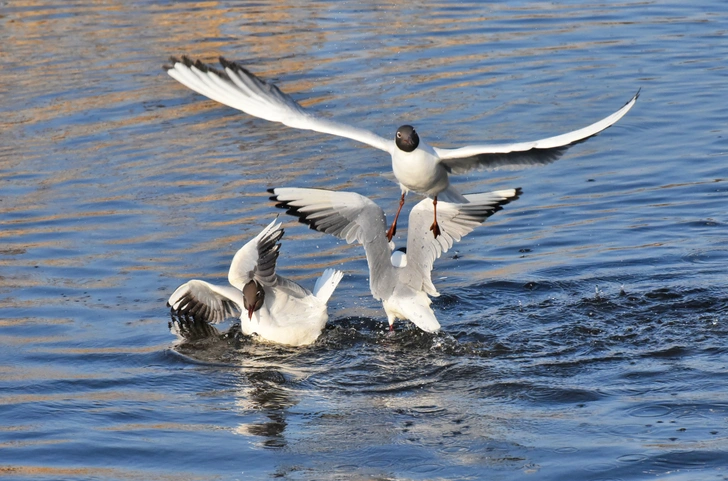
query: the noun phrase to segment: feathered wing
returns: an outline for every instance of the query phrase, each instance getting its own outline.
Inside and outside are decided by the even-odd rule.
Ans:
[[[245,284],[254,279],[266,286],[275,286],[279,280],[275,272],[276,263],[279,253],[280,246],[279,242],[284,233],[280,222],[274,220],[253,239],[247,243],[235,254],[229,270],[228,277],[229,283],[242,291]]]
[[[180,59],[171,57],[172,65],[164,67],[169,75],[187,87],[211,99],[259,118],[274,122],[278,122],[293,128],[316,131],[355,140],[390,153],[394,145],[394,141],[389,141],[370,131],[321,118],[306,110],[276,86],[265,82],[237,63],[228,61],[220,56],[221,70],[212,68],[199,61],[195,62],[184,56]]]
[[[415,290],[423,290],[434,297],[439,294],[430,280],[434,262],[444,252],[451,248],[454,243],[460,240],[497,211],[501,210],[502,206],[518,198],[522,191],[518,188],[475,194],[464,195],[469,203],[459,204],[437,202],[437,219],[442,234],[435,239],[430,230],[433,217],[433,201],[425,198],[410,211],[407,246],[407,264],[400,278]]]
[[[460,174],[473,170],[482,169],[515,168],[547,164],[556,160],[570,147],[584,141],[608,128],[622,118],[634,105],[639,95],[639,90],[636,95],[619,110],[607,117],[584,128],[564,134],[535,141],[504,144],[478,145],[468,146],[456,149],[446,149],[434,148],[443,165],[453,174]]]
[[[333,235],[350,243],[357,241],[364,247],[370,271],[370,289],[374,297],[379,300],[390,296],[397,283],[397,276],[390,260],[390,251],[386,235],[386,220],[383,210],[369,199],[353,192],[340,192],[316,189],[292,188],[277,188],[268,190],[274,195],[270,199],[276,203],[276,207],[287,209],[287,213],[298,217],[299,221],[308,225],[315,230]]]
[[[243,305],[243,298],[241,290],[228,286],[219,286],[199,280],[191,280],[177,288],[170,297],[167,304],[175,315],[193,318],[195,322],[218,323],[228,318],[239,316]]]

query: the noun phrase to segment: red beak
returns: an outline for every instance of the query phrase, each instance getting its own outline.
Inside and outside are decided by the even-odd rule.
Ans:
[[[254,311],[254,306],[248,308],[248,314],[249,320],[252,320],[252,316]]]

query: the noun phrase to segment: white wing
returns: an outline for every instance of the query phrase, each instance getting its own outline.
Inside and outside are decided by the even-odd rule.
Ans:
[[[277,202],[276,207],[288,209],[287,213],[298,217],[301,222],[307,224],[313,229],[336,236],[350,243],[357,241],[364,247],[370,271],[370,289],[374,297],[379,300],[392,294],[397,283],[397,274],[389,259],[391,253],[386,236],[386,220],[383,210],[368,198],[352,192],[340,192],[316,189],[292,188],[277,188],[268,190],[274,195],[270,199]]]
[[[177,288],[170,297],[167,303],[175,315],[189,317],[198,322],[218,323],[228,318],[239,316],[243,305],[243,299],[242,292],[230,286],[219,286],[199,280],[191,280]]]
[[[429,199],[422,200],[410,211],[407,244],[407,264],[400,278],[417,291],[423,290],[434,297],[438,294],[431,280],[431,273],[434,261],[454,244],[506,204],[518,198],[521,193],[521,188],[465,195],[469,203],[461,204],[437,202],[437,219],[442,233],[436,239],[430,230],[434,215],[433,210],[433,201]]]
[[[242,291],[243,287],[251,280],[255,279],[265,286],[276,286],[278,279],[275,272],[276,263],[279,253],[280,245],[279,241],[284,233],[280,223],[274,220],[253,239],[247,243],[235,254],[229,270],[228,277],[229,283]]]
[[[369,131],[318,117],[305,109],[277,87],[260,79],[239,64],[219,58],[223,71],[214,69],[198,61],[194,62],[188,58],[183,56],[181,60],[171,57],[172,66],[165,66],[169,75],[187,87],[211,99],[259,118],[274,122],[278,122],[293,128],[316,131],[355,140],[390,153],[394,147],[394,142],[385,139]]]
[[[556,160],[570,147],[586,140],[611,126],[624,116],[634,105],[639,95],[639,90],[634,97],[618,111],[599,121],[581,129],[564,134],[535,141],[505,144],[480,145],[468,146],[456,149],[446,149],[434,148],[442,163],[451,173],[460,174],[476,169],[516,168],[527,166],[548,164]]]

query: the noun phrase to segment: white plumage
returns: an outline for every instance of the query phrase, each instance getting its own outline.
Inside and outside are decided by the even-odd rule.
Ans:
[[[313,292],[288,279],[277,274],[275,269],[280,247],[279,241],[284,233],[280,223],[274,221],[235,254],[228,273],[229,286],[220,286],[200,280],[191,280],[177,288],[167,301],[174,315],[200,323],[218,323],[227,318],[240,316],[241,330],[246,335],[256,334],[262,339],[277,343],[295,346],[310,344],[318,338],[328,319],[327,302],[344,274],[340,271],[327,268],[315,284]],[[250,283],[262,289],[261,304],[258,310],[246,309],[246,300],[242,290]]]
[[[601,132],[620,120],[633,106],[639,96],[639,92],[620,109],[607,117],[583,128],[560,135],[533,141],[496,144],[481,144],[452,149],[432,147],[420,139],[414,128],[408,125],[399,126],[394,137],[389,140],[370,131],[322,118],[305,109],[274,85],[265,82],[237,63],[220,58],[221,71],[183,57],[171,59],[172,64],[165,67],[169,75],[187,87],[211,99],[268,121],[278,122],[293,128],[315,131],[352,139],[391,154],[393,172],[399,183],[402,193],[400,211],[406,193],[411,190],[447,202],[463,203],[466,199],[450,184],[449,175],[465,173],[472,170],[505,168],[509,169],[548,164],[558,159],[568,148]],[[431,228],[436,237],[440,232],[437,216],[433,215],[434,221]],[[398,211],[391,228],[387,233],[390,240],[395,233]]]
[[[435,260],[504,205],[516,199],[520,194],[520,189],[510,189],[485,193],[466,195],[466,204],[438,203],[438,214],[443,234],[435,238],[431,235],[428,227],[433,214],[433,203],[425,198],[410,211],[406,255],[398,251],[392,252],[393,246],[387,239],[385,214],[382,209],[369,199],[356,193],[302,188],[276,188],[270,190],[278,207],[288,209],[288,213],[294,215],[313,229],[336,236],[351,243],[356,241],[364,247],[369,268],[370,290],[375,299],[382,301],[391,328],[396,319],[407,319],[426,332],[435,332],[441,327],[431,308],[429,296],[439,296],[431,278],[431,271]]]

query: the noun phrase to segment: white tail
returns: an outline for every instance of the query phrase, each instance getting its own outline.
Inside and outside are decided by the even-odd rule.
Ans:
[[[313,293],[316,297],[324,303],[326,304],[343,277],[343,272],[338,270],[329,268],[325,270],[320,278],[316,282]]]

